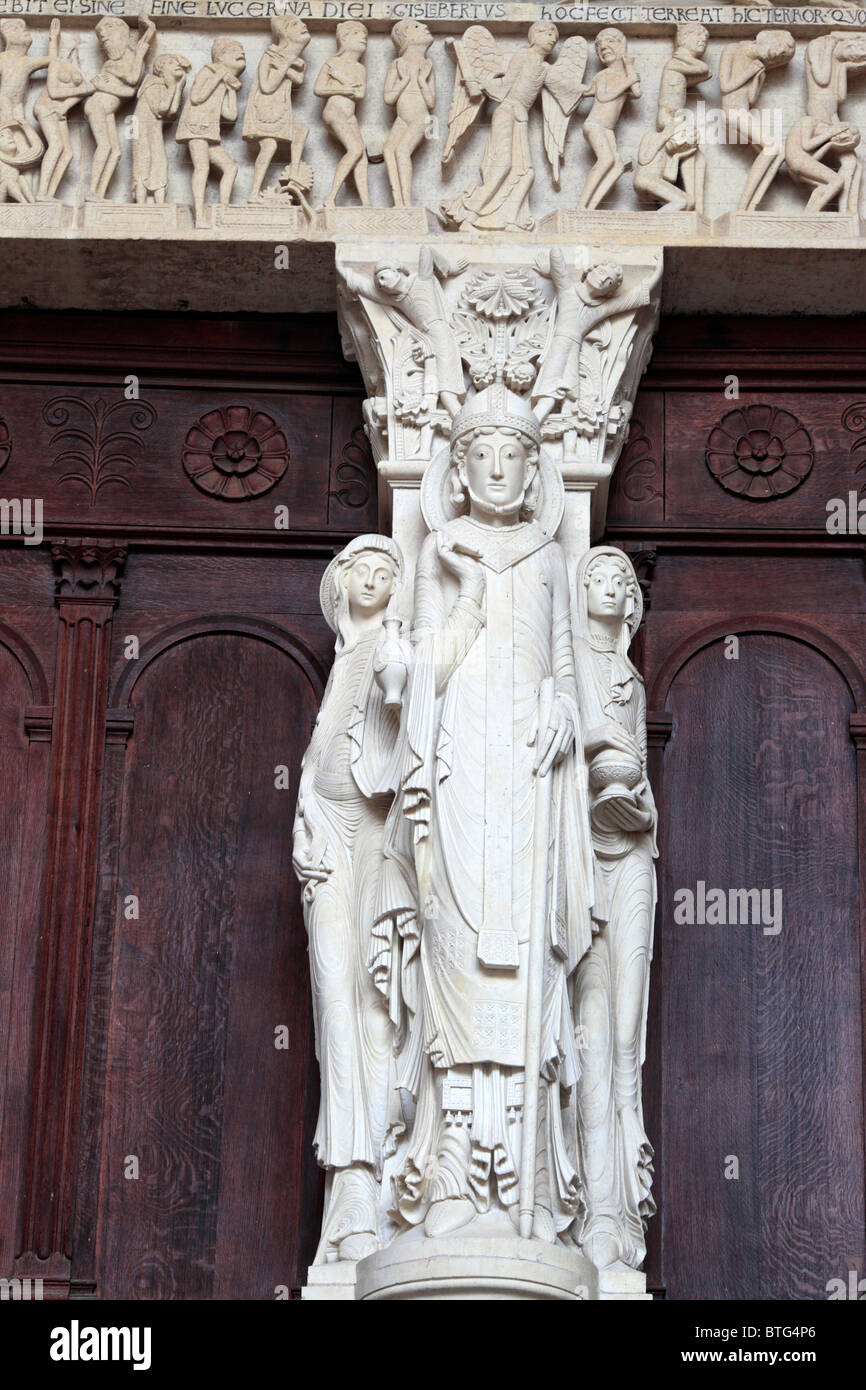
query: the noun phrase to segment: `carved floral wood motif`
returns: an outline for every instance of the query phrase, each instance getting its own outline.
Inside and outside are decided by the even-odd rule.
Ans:
[[[289,462],[289,448],[285,434],[274,419],[261,411],[255,412],[248,407],[235,405],[212,411],[198,420],[187,433],[182,452],[183,466],[191,481],[204,492],[228,501],[242,501],[269,491],[285,472]]]
[[[706,448],[707,467],[718,483],[728,491],[755,501],[767,501],[786,494],[798,487],[808,475],[814,463],[814,450],[811,435],[799,419],[790,412],[770,405],[754,404],[727,413],[710,433]]]

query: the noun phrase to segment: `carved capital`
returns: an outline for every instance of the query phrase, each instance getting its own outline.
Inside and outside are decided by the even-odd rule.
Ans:
[[[120,546],[83,539],[72,541],[59,541],[52,544],[51,550],[55,571],[55,592],[58,600],[71,599],[78,601],[114,601],[120,590],[121,578],[127,552]]]
[[[652,336],[658,323],[662,253],[656,248],[601,249],[580,245],[485,245],[456,238],[445,243],[443,252],[429,244],[365,243],[338,247],[339,318],[345,354],[359,363],[369,393],[364,409],[366,427],[380,475],[382,514],[399,526],[393,494],[418,488],[426,465],[448,441],[454,411],[475,393],[498,381],[530,402],[542,424],[543,446],[561,471],[570,503],[562,539],[577,553],[603,530],[610,477],[626,438],[637,387],[650,355]]]

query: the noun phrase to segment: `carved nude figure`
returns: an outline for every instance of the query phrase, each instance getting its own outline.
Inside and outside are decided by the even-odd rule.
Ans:
[[[726,116],[729,140],[751,145],[759,151],[750,170],[739,207],[739,211],[755,211],[759,206],[781,166],[784,156],[784,140],[777,121],[762,119],[762,113],[752,110],[764,84],[767,71],[788,64],[794,55],[795,43],[791,34],[781,30],[763,30],[753,38],[729,44],[722,52],[719,73],[723,110]]]
[[[0,199],[31,203],[35,199],[26,180],[21,177],[21,170],[36,164],[45,148],[40,136],[25,118],[25,103],[29,82],[33,73],[48,66],[50,54],[37,58],[28,57],[33,38],[22,18],[0,20],[0,30],[5,46],[0,58]]]
[[[176,54],[161,54],[154,60],[152,72],[143,78],[135,108],[132,141],[132,189],[135,202],[141,205],[150,201],[162,205],[166,199],[168,168],[162,124],[175,118],[179,109],[186,77],[191,65],[186,57]]]
[[[115,115],[121,103],[134,97],[142,78],[149,48],[156,32],[154,24],[143,16],[139,17],[140,36],[134,41],[125,20],[109,15],[96,24],[96,33],[106,57],[102,67],[92,82],[92,93],[85,102],[84,109],[95,143],[87,199],[91,201],[104,199],[120,158],[120,147],[116,126]]]
[[[580,209],[595,209],[599,206],[628,166],[619,154],[615,131],[626,101],[641,96],[641,84],[628,50],[625,34],[615,28],[605,28],[596,36],[595,49],[603,68],[590,82],[585,94],[593,97],[593,104],[584,122],[583,134],[596,160],[586,179],[579,202]]]
[[[46,82],[34,105],[34,114],[45,138],[46,148],[41,165],[37,201],[52,201],[71,161],[72,151],[67,119],[69,110],[94,90],[78,67],[77,47],[73,46],[64,57],[60,50],[61,31],[59,18],[51,20],[49,32],[49,52]]]
[[[10,18],[0,21],[0,30],[5,46],[0,58],[0,122],[5,123],[11,121],[23,122],[25,118],[24,104],[30,79],[35,72],[48,67],[50,53],[42,57],[28,57],[32,43],[32,36],[24,20],[19,18]]]
[[[337,638],[334,665],[303,763],[294,833],[293,864],[303,887],[304,914],[308,933],[317,1052],[321,1074],[321,1101],[314,1143],[318,1163],[327,1170],[326,1205],[316,1265],[335,1260],[359,1260],[379,1246],[379,1190],[393,1081],[393,1029],[386,1006],[367,969],[373,928],[384,916],[400,927],[415,909],[382,853],[386,821],[394,786],[401,691],[407,676],[405,662],[390,662],[382,625],[400,620],[386,618],[403,576],[403,559],[395,542],[381,535],[363,535],[352,541],[328,567],[321,588],[322,609]]]
[[[687,106],[688,91],[712,76],[709,67],[702,59],[708,43],[708,31],[701,24],[687,23],[677,27],[674,49],[662,72],[659,89],[656,130],[646,132],[640,143],[634,181],[635,191],[655,199],[669,210],[703,212],[706,159],[701,149],[695,121]]]
[[[449,163],[459,140],[474,122],[488,97],[496,104],[483,157],[480,182],[470,185],[458,197],[441,203],[441,215],[448,225],[459,228],[510,231],[531,230],[535,224],[529,212],[529,196],[536,175],[528,138],[528,117],[540,93],[543,100],[544,142],[557,187],[568,122],[584,91],[582,81],[586,63],[586,41],[576,34],[565,41],[556,64],[546,61],[560,39],[555,24],[540,20],[529,27],[528,43],[508,57],[484,26],[471,25],[459,40],[451,41],[458,69],[449,116],[448,138],[442,159],[443,167]]]
[[[9,200],[21,203],[31,203],[35,201],[34,195],[21,176],[21,170],[35,164],[42,154],[44,145],[38,134],[25,122],[12,120],[0,126],[0,202]]]
[[[649,980],[655,904],[656,809],[647,776],[644,681],[628,656],[628,648],[640,621],[643,601],[629,557],[612,547],[598,546],[588,551],[577,568],[576,660],[584,753],[587,760],[593,847],[597,866],[595,919],[602,922],[589,951],[577,967],[573,1012],[582,1059],[577,1104],[581,1183],[586,1210],[574,1231],[583,1252],[600,1269],[639,1269],[645,1255],[645,1224],[656,1207],[651,1192],[653,1151],[644,1130],[641,1097],[641,1067],[644,1059]]]
[[[306,25],[294,16],[275,16],[270,22],[274,41],[266,50],[259,63],[253,87],[248,100],[242,130],[243,139],[259,144],[249,199],[250,203],[258,201],[269,168],[280,144],[289,144],[291,160],[288,173],[283,180],[286,184],[297,183],[300,175],[301,158],[309,127],[297,121],[293,114],[292,97],[293,89],[302,83],[307,68],[302,54],[309,43],[310,35]]]
[[[572,279],[563,252],[555,247],[550,250],[549,270],[537,262],[539,272],[550,276],[556,291],[556,304],[552,335],[533,389],[533,405],[537,418],[543,422],[558,403],[562,409],[569,402],[573,411],[580,405],[580,357],[582,344],[590,330],[603,320],[649,303],[661,275],[661,264],[652,278],[644,281],[631,290],[622,292],[623,272],[620,265],[601,261],[586,269],[578,282]]]
[[[792,128],[785,143],[785,161],[791,176],[812,188],[805,211],[824,211],[835,202],[840,212],[858,214],[862,168],[856,150],[860,142],[860,130],[840,119],[839,108],[847,93],[847,70],[866,68],[866,35],[835,32],[811,40],[806,46],[807,112]]]
[[[385,104],[395,109],[394,120],[384,146],[384,158],[395,208],[412,206],[412,156],[423,138],[429,117],[435,105],[436,88],[433,64],[426,55],[433,39],[426,24],[405,18],[393,24],[391,38],[398,55],[388,68],[383,93]]]
[[[336,168],[330,190],[323,204],[323,208],[335,208],[337,195],[351,174],[362,206],[370,207],[368,187],[368,160],[356,112],[357,104],[364,99],[366,91],[366,71],[361,61],[366,51],[368,37],[366,27],[358,21],[343,21],[336,26],[337,53],[324,64],[317,78],[314,90],[316,96],[324,99],[323,120],[326,127],[345,150]]]
[[[410,326],[428,347],[432,361],[436,395],[430,404],[435,405],[437,396],[451,417],[456,414],[465,396],[464,374],[459,346],[450,325],[447,309],[439,279],[462,272],[465,267],[463,260],[452,266],[436,255],[430,246],[421,246],[417,271],[391,262],[382,262],[376,265],[372,278],[362,276],[347,268],[344,274],[348,291],[382,305],[392,311],[398,324]]]
[[[237,93],[241,86],[240,78],[245,69],[244,52],[241,43],[227,37],[219,37],[212,44],[212,61],[201,68],[194,81],[181,114],[176,135],[177,142],[187,142],[193,167],[192,184],[195,224],[198,228],[204,224],[206,186],[211,165],[220,173],[219,202],[224,206],[229,204],[238,169],[237,164],[221,146],[221,124],[235,122],[238,113]]]

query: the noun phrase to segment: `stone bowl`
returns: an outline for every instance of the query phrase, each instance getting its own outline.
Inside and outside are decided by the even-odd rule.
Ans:
[[[625,791],[632,791],[642,779],[642,769],[638,761],[630,758],[617,749],[605,749],[598,753],[591,762],[589,773],[590,788],[595,792],[609,791],[613,787],[621,788]]]

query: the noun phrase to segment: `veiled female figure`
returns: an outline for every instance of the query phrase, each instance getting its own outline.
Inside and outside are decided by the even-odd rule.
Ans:
[[[321,1103],[314,1144],[319,1164],[328,1170],[323,1228],[315,1263],[361,1259],[379,1247],[379,1188],[391,1090],[393,1029],[385,1002],[373,983],[367,965],[372,925],[389,914],[397,927],[414,911],[382,850],[385,825],[395,783],[401,688],[407,670],[388,658],[400,644],[395,632],[383,642],[383,626],[403,575],[403,558],[395,542],[382,536],[364,535],[354,540],[328,565],[319,594],[324,614],[337,637],[334,664],[303,764],[294,834],[293,864],[302,883],[305,920],[308,932],[317,1053],[321,1074]]]
[[[642,600],[634,569],[623,551],[600,545],[588,551],[578,566],[576,656],[580,711],[589,781],[590,815],[596,870],[596,918],[606,918],[577,970],[574,998],[576,1037],[582,1063],[577,1098],[581,1180],[587,1212],[575,1233],[583,1252],[599,1269],[638,1269],[645,1258],[645,1222],[656,1208],[651,1193],[653,1151],[644,1130],[641,1097],[641,1067],[644,1059],[648,993],[655,901],[656,809],[647,778],[644,682],[627,654],[642,615]]]

